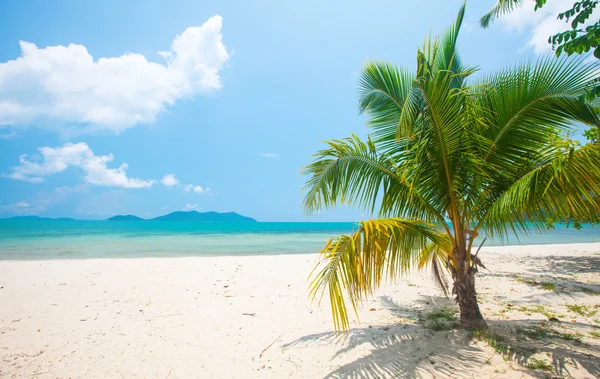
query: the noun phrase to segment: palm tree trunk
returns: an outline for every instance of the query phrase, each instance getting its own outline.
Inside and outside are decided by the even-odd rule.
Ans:
[[[483,331],[487,326],[479,308],[475,288],[475,273],[471,267],[470,267],[460,275],[453,271],[453,277],[454,281],[453,292],[456,296],[456,300],[459,306],[461,323],[463,328],[470,330],[478,329]]]

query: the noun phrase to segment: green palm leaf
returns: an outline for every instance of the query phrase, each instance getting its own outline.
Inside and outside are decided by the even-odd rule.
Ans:
[[[447,269],[452,279],[452,290],[461,311],[461,320],[465,328],[485,327],[485,323],[478,308],[474,282],[480,260],[471,253],[476,237],[481,234],[504,240],[509,230],[519,235],[544,227],[547,218],[598,221],[600,209],[600,144],[579,145],[563,136],[581,124],[599,127],[598,107],[586,100],[585,92],[600,74],[600,65],[586,63],[581,59],[543,59],[518,65],[483,77],[472,83],[470,76],[475,70],[462,65],[456,47],[464,12],[463,5],[453,26],[440,38],[429,38],[417,53],[417,68],[413,71],[389,63],[375,62],[366,64],[361,76],[359,91],[359,109],[367,115],[372,134],[365,143],[356,137],[327,142],[327,148],[318,152],[315,161],[302,171],[308,176],[304,206],[308,212],[343,204],[356,205],[384,218],[362,222],[357,233],[330,242],[322,252],[324,260],[312,282],[312,296],[329,292],[336,328],[348,328],[346,298],[354,308],[381,283],[382,278],[394,278],[412,268],[431,267],[438,283],[447,294],[443,272]],[[509,3],[501,1],[494,12],[502,12]]]
[[[520,0],[499,0],[497,4],[486,14],[480,19],[480,23],[482,27],[487,28],[493,20],[500,16],[510,12],[517,8],[521,7],[526,1]]]

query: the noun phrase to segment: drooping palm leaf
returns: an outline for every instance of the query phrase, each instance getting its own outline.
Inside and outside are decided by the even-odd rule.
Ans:
[[[435,244],[437,249],[451,254],[451,245],[447,236],[432,225],[417,221],[396,218],[365,221],[361,222],[359,229],[353,236],[343,236],[334,241],[330,241],[321,253],[323,261],[313,270],[310,295],[312,299],[320,299],[324,293],[328,292],[336,329],[348,329],[348,316],[346,302],[347,296],[355,312],[359,301],[372,294],[373,289],[378,287],[383,280],[395,278],[419,264],[419,253],[431,243]]]

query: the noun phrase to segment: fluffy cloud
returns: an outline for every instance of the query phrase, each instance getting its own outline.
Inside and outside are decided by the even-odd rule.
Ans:
[[[557,0],[548,2],[542,9],[534,11],[535,2],[531,1],[526,1],[524,5],[510,13],[499,18],[500,23],[510,30],[514,31],[523,32],[527,34],[525,47],[529,47],[533,48],[536,54],[544,54],[552,51],[552,46],[548,42],[548,38],[552,35],[570,29],[570,23],[557,19],[557,15],[569,9],[573,6],[573,0]],[[593,13],[589,20],[597,20],[600,12],[598,7]]]
[[[161,179],[162,184],[168,187],[172,187],[178,184],[179,182],[176,178],[174,174],[167,174]]]
[[[262,157],[271,159],[276,158],[278,158],[280,155],[277,153],[260,153],[259,155]]]
[[[177,180],[174,174],[166,174],[161,181],[162,184],[168,187],[174,187],[176,186],[182,188],[185,192],[189,192],[194,191],[195,193],[206,194],[210,193],[210,188],[207,187],[203,188],[202,186],[190,184],[183,185]]]
[[[22,201],[22,202],[3,205],[4,204],[0,204],[0,213],[9,213],[17,215],[29,215],[34,214],[41,209],[32,208],[29,203]]]
[[[93,59],[85,46],[75,44],[39,48],[33,43],[20,41],[21,57],[0,64],[0,128],[25,127],[37,121],[45,121],[41,124],[65,133],[79,133],[93,131],[108,131],[118,133],[139,123],[152,123],[160,112],[177,100],[211,92],[221,88],[220,72],[231,58],[221,38],[222,17],[217,15],[212,17],[201,26],[190,27],[174,38],[170,50],[158,52],[164,60],[163,64],[151,62],[142,54],[128,53],[117,57]]]
[[[43,181],[47,176],[65,171],[68,167],[77,167],[83,170],[85,174],[84,181],[89,184],[113,187],[130,188],[143,188],[152,186],[154,181],[127,177],[126,172],[128,166],[125,162],[117,168],[108,168],[107,164],[114,159],[113,154],[96,156],[86,143],[68,143],[63,146],[54,148],[48,147],[39,148],[40,156],[36,159],[30,160],[26,154],[19,157],[20,165],[13,168],[11,173],[2,175],[9,178],[37,183]]]

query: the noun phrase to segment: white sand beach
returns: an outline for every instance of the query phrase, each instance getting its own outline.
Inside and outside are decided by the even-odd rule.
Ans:
[[[562,377],[587,378],[600,377],[600,243],[584,244],[484,248],[479,254],[489,271],[482,270],[476,279],[482,311],[492,329],[513,338],[509,354],[500,354],[485,341],[472,341],[467,332],[457,329],[436,331],[425,328],[418,316],[454,304],[442,296],[427,271],[381,287],[372,300],[362,305],[359,322],[353,317],[352,330],[344,336],[335,336],[328,304],[309,305],[306,279],[317,257],[313,255],[223,257],[0,261],[0,377],[5,378],[287,378],[374,378],[378,377],[495,378]],[[553,372],[526,368],[532,362],[548,362]],[[544,329],[549,335],[540,337],[526,331],[528,327]],[[547,322],[549,313],[560,322]]]

